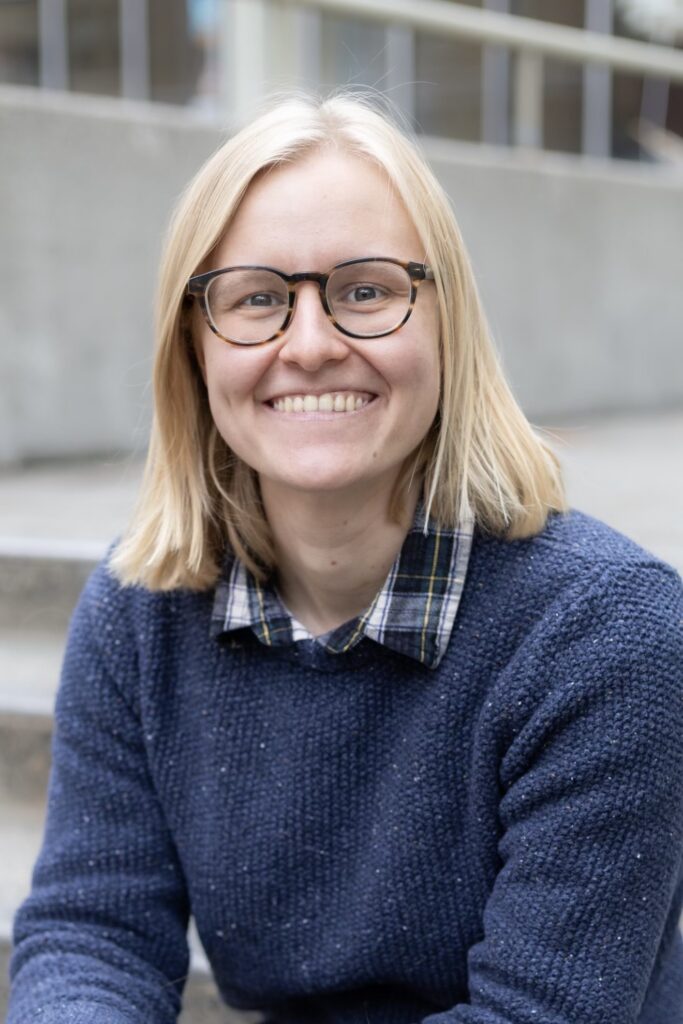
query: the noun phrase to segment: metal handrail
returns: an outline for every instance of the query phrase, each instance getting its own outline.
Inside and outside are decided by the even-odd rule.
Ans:
[[[496,11],[477,9],[446,0],[229,0],[224,0],[219,30],[221,60],[220,101],[242,115],[255,106],[269,88],[268,17],[274,8],[286,9],[294,43],[288,50],[293,80],[316,84],[315,58],[309,61],[310,50],[320,46],[320,16],[325,13],[382,25],[387,29],[386,62],[393,94],[409,117],[414,117],[414,31],[421,31],[447,38],[468,40],[483,47],[482,74],[490,83],[492,74],[497,85],[483,92],[481,108],[482,140],[539,149],[543,146],[545,63],[550,58],[577,63],[583,68],[582,153],[602,157],[610,156],[612,71],[621,71],[644,76],[648,87],[657,87],[647,79],[660,78],[667,82],[683,82],[683,52],[667,46],[618,38],[609,34],[610,19],[588,19],[604,31],[578,29]],[[122,95],[141,99],[149,97],[149,54],[147,16],[149,0],[119,0]],[[67,0],[38,0],[39,18],[41,84],[51,88],[68,89],[69,71]],[[586,9],[596,11],[595,2]]]
[[[671,47],[619,38],[585,30],[545,23],[534,19],[467,7],[441,0],[277,0],[284,6],[304,7],[353,18],[433,32],[449,37],[471,39],[482,43],[508,47],[518,52],[535,54],[583,64],[597,64],[620,70],[683,82],[683,53]]]

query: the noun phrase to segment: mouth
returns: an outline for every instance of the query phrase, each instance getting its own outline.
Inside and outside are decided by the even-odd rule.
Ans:
[[[361,411],[369,405],[377,398],[376,394],[360,391],[340,391],[326,393],[318,395],[302,393],[280,396],[264,403],[270,408],[277,412],[287,415],[298,415],[316,413],[331,414],[335,417]]]

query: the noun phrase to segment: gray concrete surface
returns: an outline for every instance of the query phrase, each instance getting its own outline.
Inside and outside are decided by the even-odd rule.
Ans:
[[[104,552],[107,544],[122,530],[133,507],[141,475],[142,460],[119,456],[87,461],[53,461],[37,463],[31,466],[0,469],[0,551],[24,553],[37,557],[41,552],[98,557]]]
[[[683,408],[660,413],[584,420],[549,428],[551,443],[562,460],[569,499],[573,505],[605,521],[675,567],[683,575]]]
[[[0,85],[0,464],[32,457],[139,451],[146,435],[150,404],[148,387],[152,330],[152,299],[162,238],[171,206],[194,172],[222,139],[221,127],[180,109]],[[683,253],[683,172],[674,168],[599,161],[555,154],[536,154],[425,139],[424,148],[453,203],[468,245],[493,330],[516,392],[529,415],[539,417],[661,407],[683,403],[683,289],[679,288]]]

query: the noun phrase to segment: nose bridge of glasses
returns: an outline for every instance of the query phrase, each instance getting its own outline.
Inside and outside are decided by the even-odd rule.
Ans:
[[[330,275],[326,273],[310,272],[302,272],[290,276],[286,278],[287,282],[292,285],[297,285],[304,282],[314,282],[318,284],[318,287],[323,287]]]
[[[292,307],[293,313],[301,303],[300,295],[310,291],[312,301],[321,305],[326,317],[328,314],[325,292],[329,275],[315,272],[304,272],[292,275],[288,279],[288,285],[293,292]]]

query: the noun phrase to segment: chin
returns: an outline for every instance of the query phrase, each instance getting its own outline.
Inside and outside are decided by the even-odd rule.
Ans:
[[[270,472],[266,469],[258,475],[268,478],[277,486],[307,493],[315,492],[328,493],[366,486],[379,476],[380,470],[373,465],[370,469],[357,466],[342,467],[327,460],[325,465],[308,466],[296,466],[289,462],[286,472]]]

